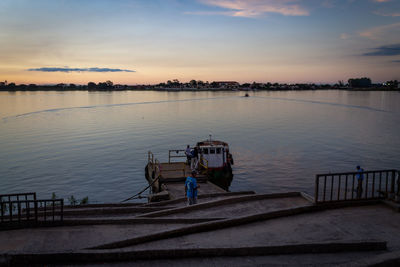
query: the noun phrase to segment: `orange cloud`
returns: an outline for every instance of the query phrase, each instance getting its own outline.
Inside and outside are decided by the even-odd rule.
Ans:
[[[374,14],[382,16],[391,17],[396,17],[400,16],[400,12],[394,13],[387,12],[375,11]]]
[[[397,23],[393,24],[381,26],[371,28],[359,33],[360,36],[370,39],[374,40],[383,39],[391,39],[397,37],[395,36],[400,36],[400,23]]]
[[[296,5],[297,0],[231,0],[200,0],[205,4],[222,8],[230,10],[227,13],[226,11],[220,12],[213,12],[213,14],[217,14],[224,15],[240,17],[257,17],[269,13],[275,13],[287,16],[305,16],[309,15],[309,11],[304,8],[297,4]]]

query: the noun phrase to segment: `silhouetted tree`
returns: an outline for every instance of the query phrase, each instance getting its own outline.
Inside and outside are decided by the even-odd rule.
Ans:
[[[96,84],[93,82],[89,82],[88,85],[88,90],[95,90],[96,88]]]
[[[188,83],[190,83],[190,85],[192,88],[197,87],[197,83],[196,80],[192,80]]]
[[[366,88],[371,86],[371,79],[366,77],[362,77],[364,78],[352,78],[348,80],[349,87],[356,88]]]

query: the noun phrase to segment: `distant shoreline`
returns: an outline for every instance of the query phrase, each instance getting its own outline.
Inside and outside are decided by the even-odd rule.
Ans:
[[[363,88],[319,88],[311,89],[313,88],[305,89],[279,88],[269,89],[244,89],[242,88],[238,89],[216,88],[156,88],[127,88],[119,89],[115,88],[111,89],[96,89],[78,88],[74,89],[72,88],[68,88],[44,87],[38,86],[37,88],[11,89],[10,88],[4,89],[0,89],[0,92],[25,92],[48,91],[61,91],[65,92],[72,91],[102,92],[109,92],[132,91],[148,91],[171,92],[236,92],[267,91],[271,92],[278,91],[325,91],[329,90],[352,91],[396,91],[400,92],[400,88],[381,88],[377,87]]]

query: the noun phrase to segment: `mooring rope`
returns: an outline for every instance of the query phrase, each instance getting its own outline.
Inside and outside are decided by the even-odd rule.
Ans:
[[[122,201],[121,202],[121,203],[124,202],[134,199],[137,199],[146,198],[141,196],[141,194],[144,192],[154,184],[161,176],[159,176],[155,179],[154,179],[152,183],[150,184],[145,188],[138,193]]]

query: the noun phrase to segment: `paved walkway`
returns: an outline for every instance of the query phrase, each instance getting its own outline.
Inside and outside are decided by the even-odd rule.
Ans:
[[[309,264],[335,264],[352,262],[367,257],[382,256],[389,252],[400,252],[400,214],[384,204],[323,209],[315,206],[297,193],[266,195],[258,195],[247,192],[243,194],[222,195],[204,198],[198,205],[187,207],[183,199],[152,205],[115,205],[111,207],[98,206],[67,209],[66,223],[76,222],[76,226],[51,227],[0,231],[0,254],[6,255],[10,258],[0,258],[0,265],[10,259],[23,261],[29,259],[44,263],[57,253],[56,260],[79,261],[83,259],[104,261],[127,260],[148,257],[153,261],[134,261],[144,266],[156,264],[180,266],[194,265],[225,266],[268,264],[288,265]],[[273,253],[281,254],[297,252],[296,255],[278,256],[266,255]],[[196,258],[180,259],[195,255],[210,255],[201,259]],[[309,254],[312,250],[321,252],[325,249],[331,253],[323,254]],[[343,248],[349,248],[352,253],[343,253]],[[167,260],[161,258],[171,256],[179,258]],[[244,255],[241,258],[225,256]]]

